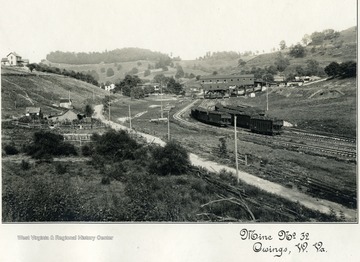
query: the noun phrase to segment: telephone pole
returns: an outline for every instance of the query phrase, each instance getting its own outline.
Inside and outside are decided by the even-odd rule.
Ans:
[[[131,112],[130,103],[129,105],[129,128],[132,129],[131,116]]]
[[[268,111],[269,110],[268,105],[268,93],[269,85],[267,85],[266,88],[266,111]]]
[[[239,179],[238,164],[238,160],[237,143],[237,117],[238,116],[234,115],[234,131],[235,147],[235,156],[236,172],[237,182],[239,185]]]
[[[110,115],[111,116],[110,110],[112,109],[110,109],[111,105],[110,96],[109,97],[109,102],[108,100],[109,110],[109,114],[108,112],[109,116],[109,121],[111,121]]]
[[[160,82],[161,90],[161,118],[163,118],[163,94],[162,85],[162,81]]]
[[[169,120],[170,116],[169,118],[170,113],[170,109],[168,112],[168,124],[167,122],[168,126],[168,141],[170,141],[170,124]]]

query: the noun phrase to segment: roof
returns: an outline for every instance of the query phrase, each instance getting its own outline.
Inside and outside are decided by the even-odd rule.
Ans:
[[[6,58],[3,58],[2,57],[1,62],[7,62],[10,61]]]
[[[68,98],[60,98],[60,103],[67,103],[72,102],[72,100]]]
[[[8,56],[11,54],[15,55],[17,57],[22,57],[15,52],[12,52],[7,55]]]
[[[252,74],[245,74],[243,75],[216,75],[202,76],[201,75],[200,80],[209,79],[222,79],[226,78],[224,79],[239,78],[254,78],[254,75]]]
[[[41,110],[40,107],[26,107],[26,113],[40,113]]]

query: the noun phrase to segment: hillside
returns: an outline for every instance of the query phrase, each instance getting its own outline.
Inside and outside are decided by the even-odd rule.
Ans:
[[[356,116],[357,112],[356,107],[356,78],[348,78],[346,79],[338,79],[325,81],[301,87],[270,87],[269,92],[269,108],[268,115],[282,119],[291,123],[301,128],[308,129],[336,134],[341,136],[356,137]],[[230,103],[242,104],[266,108],[266,92],[258,93],[255,98],[245,97],[232,98]]]
[[[1,71],[2,119],[6,118],[23,115],[27,106],[40,106],[45,114],[56,113],[60,112],[62,110],[53,106],[52,104],[58,104],[60,98],[68,97],[69,92],[75,108],[81,110],[84,108],[87,103],[94,104],[98,103],[109,93],[90,84],[71,78],[59,75],[37,72],[30,73],[30,72],[24,69],[18,68],[2,67]],[[94,101],[92,100],[94,93]]]
[[[306,68],[306,61],[312,59],[318,61],[320,67],[324,67],[335,61],[339,63],[351,60],[355,61],[357,52],[356,36],[357,32],[357,27],[351,27],[351,28],[341,31],[336,38],[324,40],[321,45],[316,45],[310,44],[305,47],[306,51],[306,56],[302,58],[294,58],[289,55],[289,47],[281,51],[253,55],[249,54],[245,55],[244,54],[234,58],[228,57],[211,56],[192,60],[173,61],[173,67],[168,66],[168,71],[164,71],[160,68],[154,69],[159,60],[152,56],[145,59],[107,63],[103,62],[99,63],[79,64],[75,64],[57,63],[49,61],[43,61],[48,65],[84,73],[91,73],[101,83],[111,82],[116,83],[123,79],[125,75],[134,70],[133,74],[137,75],[141,78],[147,80],[152,80],[158,74],[163,74],[168,77],[176,75],[176,65],[181,65],[185,73],[197,75],[208,75],[216,71],[220,74],[224,74],[239,73],[240,70],[249,71],[254,67],[264,68],[274,64],[275,59],[280,52],[285,58],[289,59],[290,64],[285,72],[285,75],[299,65]],[[142,57],[142,52],[136,56],[136,50],[142,50],[144,49],[132,49],[133,54],[131,58]],[[107,69],[112,69],[115,75],[107,76]],[[240,67],[238,65],[240,58],[247,63]],[[150,68],[150,75],[144,76],[145,71]],[[130,58],[125,56],[122,60],[129,60]],[[189,79],[180,79],[181,83]]]

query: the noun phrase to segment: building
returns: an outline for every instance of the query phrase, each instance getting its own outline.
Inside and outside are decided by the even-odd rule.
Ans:
[[[25,115],[30,117],[34,119],[39,118],[43,118],[43,114],[40,107],[26,107],[25,111]]]
[[[109,85],[104,87],[105,91],[109,91],[109,92],[115,89],[115,84],[111,84]]]
[[[15,52],[12,52],[8,54],[6,58],[2,58],[1,61],[1,65],[12,66],[25,66],[29,64],[29,60],[27,59],[22,59],[22,57]]]
[[[69,98],[62,98],[61,97],[59,106],[64,108],[71,109],[73,108],[72,104],[72,100]]]
[[[253,74],[247,74],[245,75],[220,75],[200,76],[200,83],[204,91],[205,97],[215,95],[216,98],[218,93],[220,96],[224,96],[226,94],[231,94],[229,93],[238,94],[240,89],[244,89],[249,86],[254,86],[255,79]]]
[[[1,61],[1,65],[7,66],[10,65],[9,60],[6,58],[2,58]]]

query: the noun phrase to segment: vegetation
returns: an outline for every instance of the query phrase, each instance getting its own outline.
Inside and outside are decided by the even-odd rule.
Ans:
[[[114,70],[112,68],[108,68],[106,72],[106,76],[109,77],[113,76],[114,74]]]
[[[65,142],[63,136],[54,133],[42,131],[34,133],[33,142],[25,148],[26,153],[34,158],[38,159],[47,158],[55,156],[62,156],[77,155],[77,151],[73,145]]]
[[[171,60],[168,55],[146,49],[134,48],[123,48],[121,49],[116,49],[111,51],[97,52],[86,53],[82,52],[79,53],[58,51],[52,52],[46,56],[47,60],[55,63],[74,64],[97,64],[102,62],[107,63],[123,62],[143,60],[157,60],[161,64],[167,65]]]
[[[338,62],[333,62],[326,66],[324,70],[325,70],[326,74],[331,77],[343,77],[341,78],[355,77],[357,73],[357,63],[353,61],[348,61],[340,64],[336,63]]]
[[[304,47],[300,44],[296,44],[295,46],[291,47],[290,48],[290,53],[289,51],[290,56],[294,57],[295,58],[301,58],[306,56],[306,51]]]
[[[93,74],[83,73],[71,71],[64,69],[61,70],[60,68],[49,66],[45,64],[40,63],[40,64],[33,63],[26,66],[31,70],[31,72],[35,69],[36,71],[56,74],[68,76],[94,85],[98,86],[98,82],[94,78]]]

